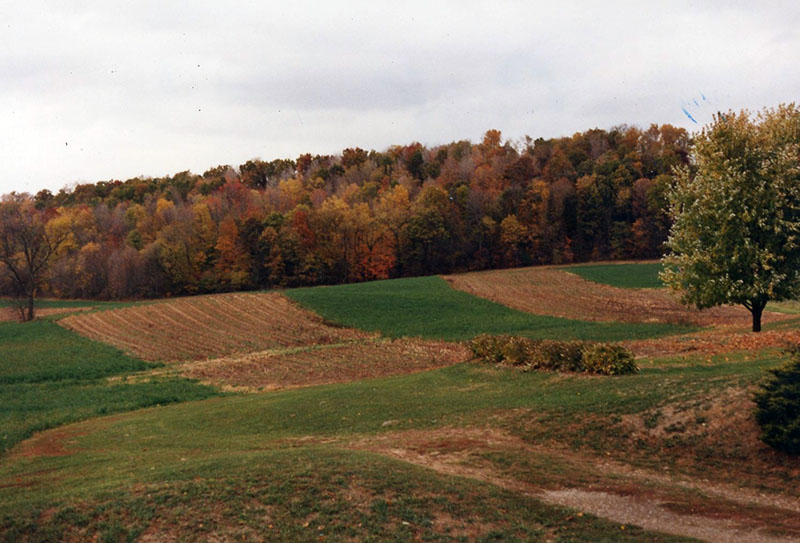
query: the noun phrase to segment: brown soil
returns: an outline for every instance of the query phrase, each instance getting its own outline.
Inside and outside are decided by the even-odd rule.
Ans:
[[[450,365],[467,360],[470,356],[469,350],[459,344],[431,341],[400,339],[391,341],[363,341],[292,350],[281,352],[269,351],[209,360],[183,363],[177,368],[184,376],[228,387],[253,390],[324,384],[411,373]]]
[[[85,431],[76,430],[74,426],[69,426],[38,433],[33,437],[24,441],[14,449],[13,455],[20,457],[44,457],[66,456],[74,453],[71,446],[75,444],[78,437],[85,435]]]
[[[183,298],[152,304],[117,309],[82,315],[74,315],[60,320],[59,324],[93,339],[113,345],[146,360],[193,360],[217,358],[234,354],[290,347],[337,343],[371,337],[371,334],[327,325],[316,315],[298,307],[281,295],[274,293],[238,293]]]
[[[721,542],[745,541],[759,543],[798,541],[800,537],[800,499],[783,496],[765,495],[735,486],[700,482],[620,464],[604,458],[562,449],[550,449],[532,445],[495,429],[445,428],[425,431],[415,430],[381,435],[352,443],[352,448],[372,451],[436,470],[442,473],[473,478],[552,503],[577,509],[579,517],[585,512],[619,522],[621,531],[629,524],[651,530]],[[568,466],[566,479],[583,480],[583,484],[567,484],[559,477],[531,482],[502,471],[481,456],[493,452],[509,453],[521,459],[544,454],[551,455]]]
[[[529,313],[592,321],[655,322],[694,324],[703,326],[723,324],[746,326],[751,322],[750,313],[742,307],[726,306],[699,311],[688,309],[680,304],[666,289],[624,289],[589,281],[569,272],[551,267],[535,267],[507,270],[500,270],[454,275],[444,277],[453,288]],[[765,313],[763,319],[764,323],[789,318],[784,314]]]

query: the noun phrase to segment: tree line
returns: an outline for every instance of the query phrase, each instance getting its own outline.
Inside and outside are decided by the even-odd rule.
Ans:
[[[82,184],[53,193],[5,195],[0,205],[1,239],[7,239],[0,264],[6,272],[23,266],[18,234],[10,235],[13,224],[30,224],[47,236],[48,267],[38,278],[15,280],[13,273],[3,273],[2,292],[19,295],[24,288],[61,297],[119,299],[336,283],[535,264],[557,264],[590,260],[660,257],[671,225],[666,197],[675,167],[688,164],[690,137],[684,129],[656,124],[647,129],[623,126],[608,130],[594,129],[564,138],[504,141],[499,130],[488,130],[480,142],[460,141],[428,147],[417,142],[380,151],[347,148],[338,155],[302,155],[296,159],[250,160],[236,167],[221,164],[200,175],[187,171],[160,178],[138,178]]]

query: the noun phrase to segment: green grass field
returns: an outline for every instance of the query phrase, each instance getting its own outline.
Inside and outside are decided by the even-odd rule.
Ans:
[[[778,363],[774,356],[751,361],[741,360],[704,365],[647,368],[639,375],[617,378],[566,377],[547,373],[524,373],[469,364],[408,376],[264,394],[218,398],[150,409],[79,424],[69,442],[73,455],[17,459],[0,467],[0,516],[8,534],[32,533],[60,537],[71,530],[89,529],[111,538],[140,535],[156,518],[192,540],[224,528],[246,540],[307,541],[321,534],[331,541],[405,541],[427,537],[434,541],[459,541],[458,537],[434,533],[433,518],[439,514],[491,526],[485,541],[545,541],[554,530],[563,541],[683,541],[633,529],[623,534],[617,525],[586,516],[578,520],[567,511],[480,482],[444,476],[370,453],[343,449],[348,439],[400,430],[479,425],[495,412],[518,413],[498,424],[535,444],[550,439],[567,439],[574,447],[607,448],[616,459],[629,458],[637,444],[627,442],[615,428],[619,417],[646,413],[670,399],[688,402],[711,392],[755,381],[763,369]],[[670,453],[669,449],[640,451],[642,462],[662,464]],[[538,466],[537,476],[543,483],[566,476]],[[31,523],[30,511],[50,510],[47,523]],[[568,424],[586,420],[577,443]],[[536,413],[537,431],[530,432],[528,413]],[[7,485],[22,477],[34,482],[33,486]],[[351,500],[354,487],[364,503],[354,508]],[[186,518],[205,519],[201,526]]]
[[[589,322],[529,314],[453,289],[441,277],[433,276],[334,286],[294,289],[284,292],[287,296],[319,314],[329,321],[352,327],[379,332],[390,337],[406,336],[443,339],[456,341],[467,340],[481,333],[520,335],[533,338],[574,339],[612,341],[663,336],[691,331],[690,327],[658,323],[611,323]]]
[[[792,314],[800,314],[800,301],[783,301],[781,302],[769,302],[766,308],[767,311],[773,311],[781,313]]]
[[[207,397],[216,393],[212,389],[184,379],[167,379],[136,383],[125,383],[125,376],[154,367],[154,365],[127,356],[117,349],[92,341],[66,330],[46,319],[27,323],[0,323],[0,406],[0,454],[18,442],[37,431],[102,414],[124,411],[154,405]],[[111,383],[106,379],[113,376],[119,378]]]
[[[531,497],[462,478],[449,477],[370,453],[337,450],[327,446],[246,451],[200,463],[193,461],[178,474],[166,473],[161,466],[155,466],[148,479],[168,482],[140,484],[140,490],[105,490],[98,500],[77,500],[48,509],[47,515],[34,514],[44,520],[8,515],[2,520],[7,541],[18,541],[25,536],[40,542],[95,535],[99,541],[135,541],[155,526],[162,540],[190,541],[347,542],[400,542],[422,541],[445,542],[546,542],[556,535],[559,541],[588,543],[652,541],[658,543],[691,541],[627,526],[621,531],[620,525],[588,515],[576,516],[574,511],[545,504]]]
[[[661,262],[649,262],[647,263],[589,265],[579,265],[562,268],[564,270],[577,275],[587,280],[622,288],[664,288],[664,284],[660,280],[658,275],[663,269]]]

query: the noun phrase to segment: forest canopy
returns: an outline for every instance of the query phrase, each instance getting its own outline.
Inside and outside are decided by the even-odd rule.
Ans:
[[[416,143],[394,146],[382,151],[347,148],[338,155],[301,155],[295,159],[251,160],[238,166],[219,165],[199,175],[186,171],[160,178],[138,178],[82,184],[54,193],[44,189],[35,195],[11,194],[4,201],[25,199],[62,227],[69,225],[70,235],[53,261],[41,290],[55,296],[117,299],[349,282],[480,269],[593,260],[660,257],[670,226],[666,196],[674,166],[687,165],[690,139],[686,130],[668,125],[651,125],[647,130],[624,126],[608,130],[594,129],[563,138],[504,142],[500,131],[488,130],[481,142],[459,141],[431,147]]]

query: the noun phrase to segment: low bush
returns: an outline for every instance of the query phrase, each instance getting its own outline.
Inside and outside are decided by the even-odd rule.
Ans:
[[[626,348],[617,345],[593,343],[581,341],[565,341],[537,340],[507,335],[479,335],[470,342],[470,348],[476,357],[488,362],[498,364],[502,363],[520,367],[526,370],[548,370],[566,372],[586,372],[610,375],[636,373],[638,369],[630,352]]]
[[[469,346],[475,356],[488,362],[495,363],[500,363],[504,361],[504,356],[502,348],[506,341],[507,336],[494,336],[486,334],[482,334],[474,338],[470,341]]]
[[[778,450],[794,455],[800,455],[800,345],[790,350],[791,360],[782,366],[768,371],[770,375],[762,382],[760,390],[756,392],[753,398],[756,404],[755,417],[761,429],[760,439],[768,445]]]
[[[583,350],[582,357],[582,361],[585,371],[592,373],[607,375],[619,375],[637,373],[638,369],[631,352],[621,345],[609,344],[595,344],[587,347]]]
[[[502,356],[502,362],[517,366],[523,366],[531,364],[531,361],[537,358],[537,353],[541,342],[522,337],[510,336],[502,336],[501,344],[499,350]]]
[[[584,348],[591,343],[580,341],[559,341],[545,340],[540,343],[536,354],[536,358],[531,361],[531,365],[532,369],[543,369],[556,371],[575,372],[584,371],[582,360],[582,353]]]

